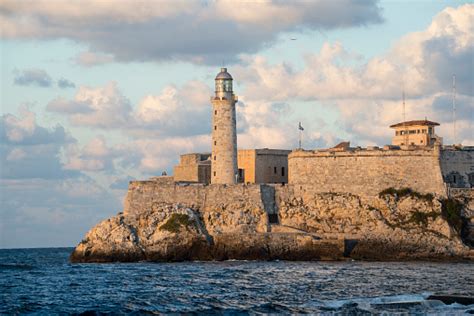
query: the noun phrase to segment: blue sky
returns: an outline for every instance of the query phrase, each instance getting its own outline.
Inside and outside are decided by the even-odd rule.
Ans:
[[[304,148],[330,147],[343,140],[349,140],[355,145],[383,145],[390,142],[391,133],[388,126],[401,120],[401,96],[404,85],[407,96],[407,119],[427,118],[441,122],[438,132],[447,144],[453,142],[451,111],[451,80],[454,72],[457,79],[457,142],[473,146],[473,80],[474,6],[467,1],[353,1],[347,0],[303,2],[160,1],[141,2],[138,7],[129,1],[65,1],[60,0],[8,1],[0,3],[1,53],[1,121],[0,152],[1,200],[0,247],[74,246],[95,222],[121,211],[127,181],[171,172],[181,153],[209,150],[210,96],[215,75],[224,64],[234,76],[235,91],[241,101],[238,105],[239,148],[294,148],[297,143],[297,125],[300,120],[305,127]]]

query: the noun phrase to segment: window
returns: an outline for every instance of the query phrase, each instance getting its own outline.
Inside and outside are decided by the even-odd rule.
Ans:
[[[227,92],[231,92],[232,90],[232,81],[230,80],[224,80],[224,91]]]
[[[418,134],[420,134],[420,130],[418,128],[417,133]]]
[[[433,129],[434,128],[430,127],[428,129],[428,134],[432,134],[433,133]]]
[[[285,167],[282,167],[281,170],[281,174],[283,178],[285,175]]]
[[[274,174],[277,174],[277,167],[274,167]]]
[[[215,91],[218,92],[223,92],[224,90],[224,80],[220,79],[221,80],[216,80],[215,85]]]
[[[423,140],[421,140],[420,143],[423,143]]]
[[[217,126],[214,126],[214,130],[217,130]]]
[[[215,110],[215,115],[217,115],[217,110]]]
[[[217,145],[217,143],[218,142],[214,141],[214,145]]]
[[[213,175],[216,176],[216,172],[214,170]]]
[[[217,157],[215,154],[214,159],[216,162],[216,157]]]

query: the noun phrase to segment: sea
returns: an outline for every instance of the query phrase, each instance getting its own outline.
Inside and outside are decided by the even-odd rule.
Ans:
[[[446,304],[438,300],[428,299],[430,295],[458,295],[474,297],[474,263],[408,262],[366,262],[356,261],[334,262],[243,261],[208,262],[73,264],[67,260],[73,248],[47,248],[43,249],[0,249],[0,314],[40,314],[123,315],[127,314],[222,315],[310,314],[333,315],[453,315],[474,314],[474,305],[463,305],[459,303]]]

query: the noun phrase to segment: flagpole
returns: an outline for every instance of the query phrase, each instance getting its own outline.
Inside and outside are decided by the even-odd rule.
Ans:
[[[303,148],[302,147],[301,142],[302,132],[300,128],[299,131],[299,149]]]
[[[302,134],[303,128],[301,124],[301,123],[300,121],[298,126],[299,132],[299,149],[302,149]]]

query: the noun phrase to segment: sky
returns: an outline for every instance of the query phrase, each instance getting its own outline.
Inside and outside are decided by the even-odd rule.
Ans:
[[[0,47],[1,65],[0,88],[1,119],[0,140],[0,248],[75,246],[96,223],[121,211],[128,181],[160,175],[164,170],[170,175],[181,153],[210,152],[210,102],[215,76],[224,65],[234,77],[234,93],[240,98],[237,107],[238,148],[297,148],[299,121],[304,126],[303,147],[309,149],[331,147],[342,141],[350,141],[352,146],[384,145],[390,143],[393,132],[388,126],[403,120],[402,93],[406,95],[406,120],[429,118],[440,123],[437,133],[448,144],[474,145],[474,5],[468,1],[350,1],[208,1],[14,0],[2,0],[0,4]],[[456,133],[453,127],[452,94],[453,74],[456,79]]]

